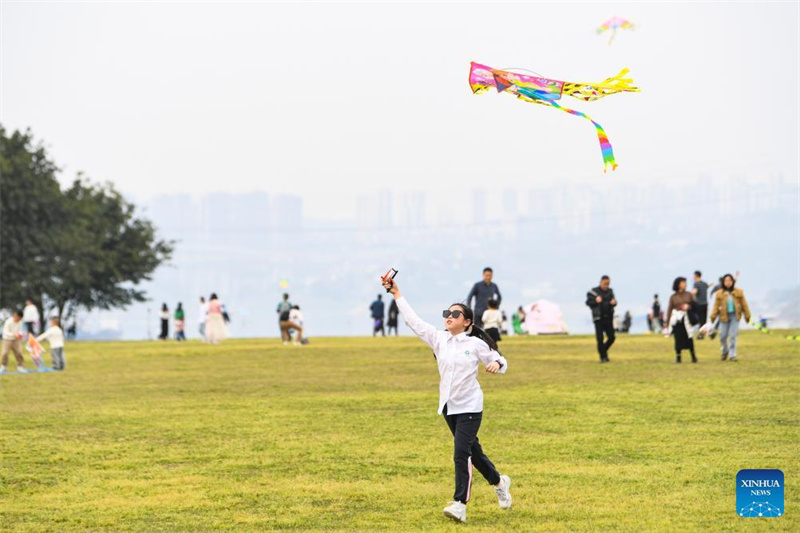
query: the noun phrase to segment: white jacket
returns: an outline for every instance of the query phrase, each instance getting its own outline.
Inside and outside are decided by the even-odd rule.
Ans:
[[[50,344],[50,348],[64,348],[64,336],[63,331],[60,327],[56,326],[52,326],[43,333],[37,337],[37,341],[42,342],[45,340],[48,340]]]
[[[434,350],[440,375],[440,393],[438,413],[442,414],[446,404],[448,415],[483,412],[483,394],[477,378],[479,365],[486,365],[495,361],[501,364],[499,373],[505,373],[508,365],[506,359],[496,351],[491,349],[484,341],[476,337],[470,337],[465,331],[455,336],[447,331],[437,330],[434,326],[423,321],[413,310],[404,297],[396,300],[400,312],[409,328]]]

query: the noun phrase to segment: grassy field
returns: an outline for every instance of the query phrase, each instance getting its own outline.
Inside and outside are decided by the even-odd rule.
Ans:
[[[674,364],[670,341],[658,336],[621,337],[611,352],[611,365],[598,365],[591,336],[509,338],[502,343],[510,368],[505,376],[480,375],[486,398],[481,441],[500,471],[513,477],[514,508],[501,512],[490,486],[476,478],[466,526],[449,522],[440,513],[452,495],[452,440],[444,421],[437,414],[438,376],[431,351],[413,337],[313,339],[308,347],[281,346],[277,340],[238,340],[214,347],[197,343],[68,343],[66,373],[0,376],[0,529],[5,532],[138,531],[392,531],[396,532],[651,531],[800,531],[800,343],[750,331],[740,337],[740,363],[719,362],[716,342],[699,343],[700,364]],[[738,518],[735,513],[735,475],[741,468],[780,468],[786,476],[786,514],[779,519]]]

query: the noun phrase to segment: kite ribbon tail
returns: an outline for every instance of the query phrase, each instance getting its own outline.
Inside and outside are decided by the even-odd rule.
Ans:
[[[551,106],[576,116],[582,117],[590,121],[595,127],[599,142],[604,162],[604,172],[606,172],[608,165],[611,165],[613,172],[618,167],[614,157],[612,146],[602,126],[585,114],[581,112],[561,106],[554,101],[537,100],[537,103]]]

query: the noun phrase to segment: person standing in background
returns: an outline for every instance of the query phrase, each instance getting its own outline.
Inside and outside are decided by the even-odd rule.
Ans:
[[[521,305],[516,312],[512,314],[512,325],[515,335],[522,335],[527,334],[524,323],[525,322],[526,314],[524,309]]]
[[[611,362],[608,356],[608,351],[615,341],[615,335],[613,322],[614,316],[614,309],[617,304],[613,291],[610,287],[610,279],[608,275],[603,275],[598,286],[587,292],[587,296],[586,305],[590,307],[596,335],[597,347],[601,363]],[[603,340],[605,335],[607,340]]]
[[[498,303],[494,300],[489,300],[488,305],[488,309],[483,313],[482,320],[486,334],[496,343],[501,341],[500,330],[502,326],[502,315],[498,308]]]
[[[371,317],[373,320],[373,338],[377,333],[379,330],[385,337],[384,319],[385,311],[385,306],[382,300],[382,296],[378,295],[376,301],[372,302],[370,307]]]
[[[17,372],[22,374],[30,372],[24,368],[24,361],[20,347],[20,342],[23,337],[21,327],[21,323],[23,319],[23,313],[19,311],[15,311],[12,316],[5,321],[3,328],[3,335],[2,358],[0,361],[0,374],[7,374],[6,367],[8,360],[8,352],[13,350],[17,365]]]
[[[650,328],[653,333],[659,333],[664,330],[664,325],[663,321],[661,317],[661,309],[658,294],[654,294],[654,299],[652,305],[650,317]]]
[[[163,303],[161,309],[159,313],[160,323],[160,334],[158,338],[161,340],[167,340],[169,336],[168,333],[170,313],[166,303]]]
[[[38,309],[30,298],[26,300],[26,304],[23,311],[23,316],[24,332],[36,336],[36,330],[40,320],[40,315]]]
[[[52,362],[52,369],[60,371],[65,370],[64,343],[64,334],[59,325],[59,321],[57,317],[50,318],[50,327],[36,339],[40,343],[46,340],[49,342]]]
[[[499,309],[502,301],[502,297],[498,287],[493,281],[493,271],[491,267],[486,267],[483,271],[483,279],[474,284],[466,299],[466,305],[474,310],[475,325],[483,329],[482,317],[484,312],[488,307],[489,300],[496,300]],[[474,307],[471,302],[474,297],[475,302]]]
[[[396,301],[393,299],[389,307],[388,314],[388,332],[390,336],[392,329],[394,329],[396,337],[399,335],[398,330],[398,324],[399,310]]]
[[[279,325],[279,329],[281,332],[282,339],[284,336],[284,328],[281,326],[281,322],[288,321],[288,317],[290,310],[291,312],[292,305],[289,299],[289,293],[284,293],[282,297],[282,301],[278,303],[276,310],[278,317]],[[284,320],[282,316],[286,317]],[[285,342],[288,339],[284,339]]]
[[[205,333],[208,310],[208,304],[202,295],[200,298],[200,303],[198,311],[198,316],[199,328],[198,328],[202,341],[205,342],[206,338],[206,331]]]
[[[707,283],[702,280],[702,274],[699,270],[694,272],[694,281],[692,293],[699,318],[699,324],[703,325],[706,323],[708,315],[708,293],[709,287]],[[698,340],[702,340],[705,334],[701,331],[697,336]]]
[[[217,293],[211,293],[208,304],[208,314],[206,330],[207,341],[211,344],[218,344],[229,337],[229,332],[225,324],[222,313],[223,307],[216,294]]]
[[[176,310],[174,314],[174,320],[176,339],[178,341],[186,341],[185,332],[185,314],[180,301],[177,305]]]

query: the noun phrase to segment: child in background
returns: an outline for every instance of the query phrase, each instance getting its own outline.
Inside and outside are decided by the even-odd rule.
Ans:
[[[17,371],[20,373],[29,373],[23,366],[24,361],[20,347],[20,339],[22,339],[22,332],[21,325],[23,314],[19,311],[15,311],[12,316],[5,321],[3,329],[3,337],[2,360],[0,363],[0,374],[7,374],[6,365],[8,361],[8,352],[13,350],[17,363]]]
[[[64,334],[59,325],[59,321],[57,317],[50,318],[50,326],[46,331],[35,339],[40,343],[45,340],[49,340],[52,362],[52,369],[61,371],[65,369],[64,344]]]
[[[500,329],[502,326],[502,313],[498,310],[499,306],[497,301],[491,298],[488,302],[488,309],[482,314],[482,322],[485,329],[483,330],[496,342],[501,342]]]
[[[304,317],[298,305],[293,305],[290,311],[289,316],[289,321],[295,324],[301,328],[304,328]],[[300,344],[308,344],[308,340],[301,336],[300,341],[299,339]],[[291,336],[293,330],[289,332]]]

